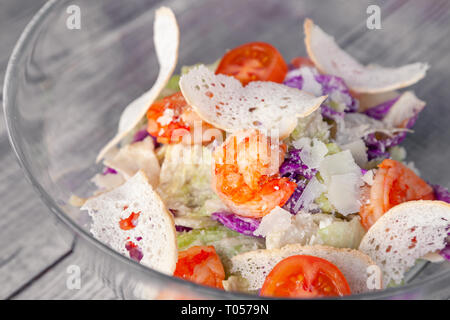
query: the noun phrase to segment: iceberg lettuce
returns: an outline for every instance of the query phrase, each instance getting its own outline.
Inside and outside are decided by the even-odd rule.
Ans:
[[[222,226],[216,226],[214,227],[200,229],[196,229],[187,232],[179,233],[177,237],[178,246],[179,250],[185,250],[192,246],[203,245],[210,245],[214,246],[224,266],[227,276],[231,268],[231,258],[238,254],[264,248],[264,241],[258,238],[246,236]]]
[[[160,177],[160,183],[158,190],[167,207],[173,211],[176,216],[208,216],[213,212],[225,209],[225,207],[211,187],[211,163],[212,157],[210,148],[196,145],[194,146],[186,146],[182,144],[175,144],[167,146],[163,163],[162,162]]]

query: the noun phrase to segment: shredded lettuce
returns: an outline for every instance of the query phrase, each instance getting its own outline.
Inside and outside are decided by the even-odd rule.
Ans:
[[[362,226],[358,217],[354,217],[351,221],[347,221],[343,220],[339,221],[334,221],[328,226],[319,230],[318,235],[323,242],[323,244],[339,248],[350,248],[354,249],[358,248],[361,241],[365,233],[365,230]]]
[[[182,144],[175,144],[167,146],[163,163],[162,162],[160,177],[160,183],[158,190],[167,207],[173,211],[176,216],[208,216],[213,212],[223,210],[225,207],[211,187],[211,149],[197,145],[193,146],[186,146]]]
[[[249,286],[247,279],[237,275],[230,275],[226,280],[222,281],[223,285],[225,291],[240,292],[250,293]],[[256,290],[252,293],[257,294]]]
[[[197,64],[186,66],[182,66],[181,71],[181,75],[187,74],[190,70],[198,66],[203,64],[201,63],[197,63]],[[208,69],[214,72],[215,72],[221,60],[222,59],[219,59],[214,62],[210,64],[205,65]]]
[[[327,196],[326,192],[324,192],[317,198],[316,198],[314,202],[318,205],[320,210],[324,213],[334,213],[336,210],[330,202]]]
[[[246,236],[222,226],[213,227],[202,229],[197,229],[187,232],[179,233],[177,237],[178,247],[180,251],[185,250],[192,246],[203,245],[210,245],[214,246],[224,266],[226,274],[228,275],[231,268],[231,258],[238,254],[259,249],[264,248],[264,241],[258,238]]]
[[[181,90],[180,89],[179,85],[180,75],[176,74],[177,75],[173,75],[169,80],[166,86],[161,92],[157,99],[159,99],[158,100],[176,93]]]
[[[390,153],[391,159],[401,162],[405,161],[406,157],[406,151],[404,147],[398,146],[393,146],[395,147],[391,147],[388,151]]]
[[[293,141],[295,141],[303,137],[315,138],[325,143],[329,142],[330,130],[330,126],[323,120],[322,116],[319,110],[314,112],[310,115],[304,118],[299,118],[296,127],[286,141],[289,147]]]
[[[328,152],[327,155],[332,155],[341,152],[342,150],[339,146],[338,144],[334,143],[330,143],[326,144],[326,146],[328,148]]]

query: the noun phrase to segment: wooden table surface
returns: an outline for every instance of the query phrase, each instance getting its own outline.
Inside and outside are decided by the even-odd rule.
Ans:
[[[66,285],[68,275],[67,266],[80,264],[79,258],[73,253],[72,247],[61,241],[46,208],[25,178],[10,147],[3,118],[0,122],[0,231],[0,299],[115,299],[116,295],[97,278],[86,270],[82,270],[82,285],[80,290],[69,290]],[[7,62],[16,41],[33,14],[44,4],[46,0],[0,0],[0,87],[3,87],[3,80]],[[414,43],[404,45],[411,45],[408,52],[417,57],[430,47],[439,46],[441,56],[438,61],[433,52],[436,70],[448,69],[450,54],[450,40],[448,36],[450,1],[442,0],[434,0],[427,13],[427,18],[442,21],[443,30],[437,30],[435,39],[423,39],[424,43],[419,50],[415,50]],[[386,23],[394,24],[400,30],[399,37],[412,30],[402,30],[401,25],[395,22],[396,11],[407,8],[405,0],[393,0],[382,2]],[[364,43],[364,36],[355,28],[347,33],[343,39],[344,46],[347,48]],[[424,92],[434,86],[443,85],[432,79],[423,88]],[[424,22],[420,28],[429,28],[428,24]],[[385,41],[396,41],[395,35]],[[365,16],[366,12],[361,12],[361,16]],[[2,95],[0,90],[0,101]]]
[[[78,265],[77,256],[73,254],[70,246],[63,243],[58,236],[59,229],[55,228],[46,208],[24,176],[10,147],[3,117],[3,108],[1,108],[0,135],[0,200],[1,205],[0,234],[0,299],[112,299],[116,297],[112,290],[104,285],[97,277],[86,270],[82,270],[81,277],[82,287],[78,290],[69,290],[66,285],[68,275],[67,267],[71,265]],[[0,87],[3,87],[4,75],[9,57],[18,38],[28,22],[46,0],[1,0],[0,5]],[[0,91],[0,101],[2,96]]]

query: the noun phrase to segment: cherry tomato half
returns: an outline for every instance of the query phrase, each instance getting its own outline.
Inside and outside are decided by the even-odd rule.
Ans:
[[[341,272],[335,265],[324,259],[306,255],[295,255],[287,258],[279,262],[272,270],[267,277],[259,294],[266,296],[285,297],[304,298],[308,298],[330,296],[342,296],[351,294],[350,288],[344,276]]]
[[[296,57],[291,60],[291,65],[296,68],[299,68],[305,66],[309,67],[313,67],[315,66],[312,60],[311,61],[308,57],[304,57],[301,56],[297,57]]]
[[[194,246],[186,250],[179,252],[178,259],[174,276],[175,276],[200,284],[223,289],[222,281],[225,279],[225,272],[222,263],[213,246]]]
[[[216,74],[223,74],[233,76],[239,80],[244,86],[251,81],[269,81],[281,83],[284,79],[288,70],[287,65],[279,51],[270,44],[262,42],[253,42],[242,45],[227,52],[222,59],[216,71]]]

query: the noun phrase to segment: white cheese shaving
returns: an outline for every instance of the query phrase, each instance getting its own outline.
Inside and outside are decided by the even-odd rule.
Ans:
[[[308,183],[296,204],[294,208],[293,207],[294,213],[298,211],[302,208],[307,211],[314,209],[315,208],[310,206],[315,206],[314,201],[317,198],[324,192],[326,191],[326,187],[318,181],[316,177],[313,177]]]
[[[326,184],[330,182],[331,176],[349,173],[353,173],[361,175],[360,169],[355,162],[350,151],[346,150],[335,154],[327,156],[324,159],[320,164],[319,171]]]
[[[292,214],[289,212],[277,206],[268,214],[263,217],[260,224],[256,230],[255,230],[253,235],[266,237],[269,233],[274,232],[282,231],[289,227],[291,220]]]
[[[374,182],[374,170],[369,170],[363,175],[362,179],[364,182],[370,186],[372,186]]]
[[[337,211],[343,215],[346,215],[358,212],[360,208],[361,204],[359,200],[360,198],[360,194],[359,190],[362,183],[361,176],[354,173],[346,173],[348,174],[337,175],[333,175],[328,186],[328,198],[330,202],[337,210]]]
[[[300,157],[305,165],[307,165],[309,169],[314,169],[318,168],[325,156],[328,152],[328,149],[324,143],[316,138],[312,139],[304,137],[293,142],[293,146],[298,149],[301,149]]]
[[[360,201],[360,195],[359,188],[363,185],[361,169],[355,162],[349,149],[335,154],[325,157],[320,166],[319,171],[328,189],[328,198],[330,202],[340,214],[346,215],[358,212],[361,204]]]
[[[354,141],[344,145],[340,146],[342,150],[349,150],[351,153],[355,161],[360,167],[364,167],[368,161],[366,145],[362,139],[358,139]]]
[[[167,108],[166,108],[163,113],[157,120],[158,123],[162,125],[160,126],[165,126],[169,124],[170,124],[173,119],[174,115],[174,113],[173,109]]]

